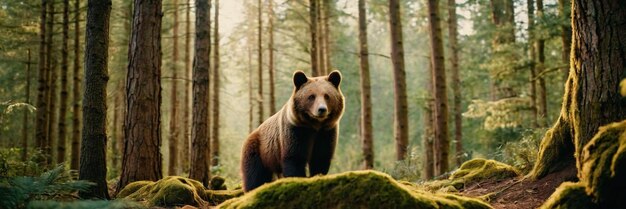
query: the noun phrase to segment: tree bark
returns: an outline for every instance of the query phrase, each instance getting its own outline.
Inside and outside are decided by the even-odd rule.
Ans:
[[[313,76],[320,76],[322,75],[319,68],[318,63],[319,58],[318,57],[319,52],[318,45],[318,28],[317,30],[318,24],[318,0],[309,0],[309,26],[311,41],[310,50],[310,54],[311,72]]]
[[[448,158],[449,153],[448,120],[447,90],[446,83],[443,43],[441,26],[439,18],[439,8],[437,0],[429,0],[428,3],[430,31],[431,53],[431,61],[433,65],[433,74],[434,78],[433,82],[434,90],[434,126],[435,140],[434,138],[435,152],[435,170],[434,174],[437,176],[441,175],[448,171],[449,167]]]
[[[54,31],[55,9],[54,0],[53,0],[48,3],[48,7],[47,40],[46,62],[48,71],[48,103],[47,110],[48,114],[47,129],[47,138],[43,152],[46,160],[47,165],[53,165],[53,152],[52,148],[54,144],[56,136],[55,126],[57,122],[56,114],[57,110],[56,104],[57,98],[57,91],[56,87],[57,79],[56,60],[53,55],[54,49],[53,41],[54,43]]]
[[[178,147],[179,143],[177,139],[178,139],[178,129],[177,125],[178,123],[177,119],[178,115],[178,95],[177,97],[178,89],[177,85],[178,83],[178,70],[177,65],[179,60],[178,57],[178,0],[174,0],[173,3],[174,7],[173,16],[173,30],[172,34],[173,38],[172,51],[172,64],[171,68],[172,72],[172,85],[170,97],[171,105],[171,111],[169,129],[170,129],[169,142],[169,154],[168,175],[176,175],[178,172],[178,165],[179,167],[178,158],[179,154]]]
[[[324,64],[323,62],[324,68],[323,66],[324,71],[323,74],[325,75],[329,73],[332,69],[331,68],[331,58],[330,60],[331,55],[330,34],[330,26],[329,21],[331,16],[331,12],[334,8],[334,6],[330,0],[323,0],[324,7],[323,13],[323,17],[322,21],[323,29],[322,37],[323,43],[323,48]]]
[[[531,107],[532,115],[532,123],[531,121],[533,127],[537,128],[539,127],[537,102],[536,87],[536,79],[537,73],[535,68],[536,54],[535,46],[534,23],[534,0],[527,0],[528,29],[528,43],[529,51],[528,49],[529,57],[531,63],[529,67],[530,69],[530,76],[529,80],[530,84],[530,93],[531,101],[532,109]]]
[[[209,14],[210,0],[195,0],[196,16],[195,26],[196,31],[194,60],[193,73],[193,86],[192,145],[190,167],[190,178],[200,181],[206,186],[209,182],[209,156],[210,152],[209,141],[209,114],[208,110],[209,102],[209,84],[210,52],[211,48],[210,41],[210,18]]]
[[[21,159],[22,161],[26,161],[28,157],[28,132],[29,134],[28,127],[28,114],[29,110],[25,109],[23,113],[23,119],[22,140],[22,146]],[[31,52],[29,48],[27,51],[27,61],[26,65],[27,65],[25,78],[26,82],[25,103],[30,104],[30,85],[31,57]]]
[[[626,54],[626,27],[621,26],[626,20],[626,5],[619,1],[604,0],[600,1],[594,1],[574,0],[572,7],[572,30],[573,34],[571,67],[569,76],[565,88],[565,93],[559,118],[542,140],[536,164],[530,176],[536,179],[541,178],[551,173],[570,167],[576,166],[580,172],[580,159],[583,146],[594,136],[600,126],[626,118],[626,99],[619,94],[619,82],[626,77],[626,57],[622,55]]]
[[[408,139],[408,109],[406,87],[406,81],[403,43],[400,5],[399,0],[390,0],[389,5],[391,40],[391,56],[393,64],[394,96],[394,136],[396,144],[396,160],[400,161],[405,159],[407,153]]]
[[[122,171],[118,186],[118,192],[131,182],[142,180],[149,180],[156,181],[162,177],[162,156],[160,152],[161,142],[160,120],[161,92],[161,86],[160,82],[161,70],[161,1],[135,0],[134,7],[132,31],[129,49],[129,62],[126,83],[126,114],[124,123],[125,137],[124,153],[122,163]]]
[[[80,92],[81,87],[80,82],[81,82],[80,69],[80,4],[80,0],[75,0],[74,5],[74,10],[75,14],[74,19],[74,52],[73,75],[73,86],[72,91],[73,99],[72,124],[73,128],[72,132],[71,153],[71,158],[70,169],[74,170],[78,170],[79,164],[80,151],[81,119],[81,112],[80,105],[81,101]]]
[[[220,109],[220,75],[219,71],[220,65],[219,40],[220,42],[219,33],[219,0],[215,0],[214,33],[214,44],[213,51],[214,49],[213,76],[213,94],[212,119],[211,142],[211,166],[219,166],[220,154],[220,147],[219,130],[220,122],[219,117]]]
[[[48,90],[47,85],[48,81],[47,76],[48,71],[47,66],[47,58],[46,60],[47,48],[46,40],[47,34],[46,28],[47,18],[47,6],[48,0],[42,0],[41,8],[39,33],[40,43],[39,47],[38,76],[38,86],[36,122],[35,144],[38,149],[43,150],[45,147],[45,142],[47,139],[47,122],[48,118],[47,105],[48,104],[47,100]],[[45,161],[40,161],[39,164],[42,165],[46,165]]]
[[[258,118],[258,124],[260,125],[264,120],[264,109],[263,102],[264,98],[263,93],[263,72],[262,74],[263,66],[263,61],[262,38],[262,0],[258,0],[258,19],[257,17],[258,22],[257,35],[258,55],[257,60],[258,66],[258,86],[257,90]]]
[[[360,76],[361,98],[361,137],[363,154],[364,164],[364,169],[374,169],[374,152],[372,122],[371,99],[371,90],[369,66],[367,31],[367,17],[365,0],[359,0],[358,3],[359,38],[360,54]]]
[[[539,122],[540,126],[545,127],[548,125],[547,118],[547,97],[545,79],[542,77],[537,77],[536,80],[538,80],[539,88],[538,93],[539,91],[538,104],[539,102],[538,108]],[[545,68],[545,55],[544,50],[545,40],[539,37],[536,41],[537,59],[538,62],[537,71],[538,74],[542,74]],[[537,12],[537,18],[541,19],[543,16],[543,0],[536,0]]]
[[[60,163],[65,162],[66,154],[66,129],[67,131],[66,122],[67,109],[68,95],[68,67],[69,69],[68,59],[69,43],[68,45],[69,37],[69,0],[63,0],[63,27],[62,48],[61,71],[61,88],[59,112],[58,134],[57,151],[57,162]]]
[[[269,73],[269,100],[270,115],[272,115],[276,112],[275,89],[275,80],[274,49],[274,23],[275,19],[274,4],[274,0],[269,0],[268,11],[269,9],[269,18],[268,22],[269,26],[268,30],[269,34],[268,53],[269,61],[269,65],[268,69]]]
[[[448,34],[450,53],[450,63],[451,81],[453,93],[453,103],[454,125],[455,130],[454,137],[454,142],[456,151],[455,158],[457,167],[460,167],[463,162],[463,156],[464,154],[462,140],[462,115],[461,101],[462,99],[460,86],[461,82],[459,76],[458,39],[456,9],[456,0],[448,0]]]
[[[316,15],[317,18],[316,23],[316,32],[317,54],[317,59],[318,57],[317,63],[319,75],[326,75],[325,73],[326,69],[325,68],[324,39],[323,32],[324,34],[324,17],[325,3],[323,0],[321,1],[317,1],[317,6],[318,6],[316,10],[317,14]]]
[[[185,77],[186,79],[184,89],[184,95],[182,124],[184,133],[182,135],[182,154],[181,152],[182,160],[182,167],[184,173],[189,173],[190,146],[190,137],[191,131],[189,123],[190,117],[191,86],[192,72],[190,55],[191,37],[191,20],[190,16],[191,12],[191,0],[186,1],[187,4],[185,14],[185,51],[184,55],[185,69]]]
[[[426,85],[425,89],[427,90],[425,95],[424,114],[423,112],[424,131],[422,139],[423,140],[424,154],[423,175],[425,180],[429,180],[434,178],[434,137],[433,124],[434,120],[433,111],[433,97],[432,95],[434,91],[433,82],[433,66],[432,62],[429,62],[428,75],[425,86]]]
[[[107,139],[106,128],[106,89],[108,78],[108,55],[109,33],[109,20],[111,9],[111,0],[89,0],[87,10],[85,69],[85,90],[83,96],[84,100],[83,105],[83,116],[86,120],[83,124],[81,153],[80,157],[79,180],[86,180],[97,184],[84,191],[79,192],[80,197],[84,199],[89,199],[93,198],[102,199],[109,199],[108,189],[106,179],[106,143]]]

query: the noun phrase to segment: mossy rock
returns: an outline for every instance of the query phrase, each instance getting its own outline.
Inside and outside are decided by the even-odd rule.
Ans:
[[[339,174],[306,178],[285,178],[262,186],[240,197],[229,200],[218,206],[218,208],[452,208],[462,208],[475,209],[492,208],[484,202],[475,199],[445,194],[435,194],[420,190],[415,187],[404,185],[391,178],[389,175],[374,171],[354,171]]]
[[[594,209],[599,207],[593,202],[591,196],[587,195],[585,185],[582,183],[563,182],[539,209],[571,209],[575,208],[588,209]]]
[[[468,161],[462,164],[460,168],[453,173],[452,174],[449,179],[452,180],[451,185],[458,189],[464,185],[469,183],[476,182],[489,179],[492,180],[497,180],[509,178],[518,176],[521,174],[518,170],[511,166],[494,160],[489,160],[480,158],[476,158]]]
[[[225,184],[225,179],[222,177],[218,176],[213,176],[209,182],[209,189],[212,190],[227,190],[227,188]]]
[[[621,206],[626,196],[626,121],[615,123],[600,127],[599,131],[583,149],[581,166],[579,169],[579,177],[585,186],[587,194],[594,197],[594,201],[604,207],[608,208]]]
[[[156,182],[135,182],[128,185],[118,194],[118,198],[122,198],[131,200],[144,202],[149,206],[165,206],[163,207],[171,206],[192,205],[197,206],[207,204],[204,200],[200,198],[198,191],[204,192],[204,188],[201,183],[191,179],[177,176],[168,176]]]

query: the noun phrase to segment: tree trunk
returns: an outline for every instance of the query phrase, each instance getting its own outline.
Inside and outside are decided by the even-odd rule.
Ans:
[[[48,121],[47,102],[48,89],[47,85],[48,81],[47,76],[48,71],[47,66],[47,61],[46,56],[47,46],[46,41],[47,33],[46,29],[47,17],[47,6],[48,0],[42,0],[41,8],[40,23],[40,31],[39,35],[40,41],[39,50],[38,73],[38,86],[36,122],[35,144],[38,149],[43,150],[45,147],[45,143],[47,139],[47,119]],[[40,165],[45,165],[45,161],[39,161]]]
[[[74,5],[74,10],[75,14],[74,19],[74,52],[73,75],[73,86],[72,90],[73,100],[73,111],[72,124],[73,128],[72,132],[71,153],[71,158],[70,169],[74,170],[78,170],[79,164],[80,135],[81,133],[80,126],[81,128],[81,117],[80,100],[81,102],[80,91],[81,87],[80,84],[81,80],[80,71],[80,24],[79,26],[80,18],[80,0],[75,0]]]
[[[187,0],[187,4],[185,14],[185,52],[184,56],[185,68],[185,78],[184,95],[182,124],[184,133],[182,134],[183,138],[181,145],[183,149],[181,154],[182,158],[182,165],[184,174],[189,172],[190,146],[190,135],[191,131],[189,123],[190,117],[191,85],[191,68],[190,50],[191,42],[191,9],[190,0]]]
[[[547,132],[542,141],[536,164],[530,175],[536,179],[541,178],[549,174],[567,167],[577,166],[580,172],[580,159],[583,146],[594,136],[600,126],[626,118],[626,99],[619,94],[619,82],[626,77],[625,65],[626,59],[622,54],[626,54],[626,27],[620,26],[626,19],[626,5],[619,1],[604,0],[599,2],[595,1],[574,0],[572,6],[573,28],[572,54],[570,74],[565,87],[565,93],[559,118],[552,128]]]
[[[196,28],[195,47],[193,73],[193,86],[192,145],[190,167],[190,178],[200,181],[206,186],[209,182],[209,156],[210,152],[209,148],[209,114],[208,110],[209,102],[209,90],[210,46],[210,18],[209,14],[210,0],[195,0],[196,15],[195,28]]]
[[[178,62],[178,7],[178,0],[174,0],[173,3],[174,7],[173,16],[173,25],[172,64],[171,68],[172,72],[172,79],[171,81],[172,85],[170,97],[171,105],[171,111],[169,129],[170,129],[169,144],[169,156],[168,175],[176,175],[178,172],[178,158],[179,154],[178,147],[179,143],[177,139],[178,139],[177,114],[178,108],[178,95],[177,97],[178,90],[177,86],[178,82],[178,70],[177,66]]]
[[[48,114],[47,129],[47,138],[43,152],[46,160],[46,165],[53,165],[53,154],[52,149],[56,136],[55,126],[57,122],[56,113],[57,90],[56,88],[57,78],[56,61],[53,55],[54,49],[53,41],[54,43],[54,31],[55,9],[54,0],[53,0],[48,3],[47,43],[46,60],[47,67],[48,71],[48,85],[49,89],[48,96],[48,103],[47,110]]]
[[[367,31],[367,17],[365,0],[359,0],[358,3],[359,38],[360,54],[360,76],[361,98],[361,135],[364,164],[364,169],[373,169],[374,165],[373,136],[371,101],[371,90],[369,66]]]
[[[69,65],[68,63],[69,39],[69,0],[63,0],[63,27],[62,48],[61,71],[61,93],[59,111],[58,135],[57,150],[57,162],[60,163],[65,162],[66,154],[66,117],[67,113],[68,91],[68,81],[67,81]]]
[[[269,115],[273,115],[276,111],[275,90],[275,82],[274,49],[274,23],[275,19],[274,4],[274,0],[269,0],[269,6],[268,4],[269,12],[269,26],[268,30],[269,34],[268,53],[269,59],[269,68],[268,66],[269,76],[269,104],[270,111]]]
[[[536,77],[537,75],[535,67],[536,55],[535,45],[534,27],[534,0],[527,0],[528,29],[528,43],[529,51],[528,49],[529,57],[531,63],[529,67],[530,69],[530,80],[529,78],[530,86],[530,90],[532,118],[532,123],[531,121],[533,127],[537,128],[539,127],[537,102],[536,87]]]
[[[434,109],[434,127],[435,139],[434,137],[435,153],[435,170],[434,174],[437,176],[441,175],[448,171],[449,167],[448,158],[450,145],[448,135],[448,116],[447,93],[444,59],[443,43],[441,26],[438,14],[439,14],[438,0],[429,0],[428,3],[431,47],[431,61],[433,65]]]
[[[263,93],[263,75],[262,71],[263,67],[262,33],[263,32],[262,27],[262,0],[258,0],[258,29],[257,33],[258,57],[257,56],[258,62],[258,84],[257,93],[258,115],[258,124],[260,125],[264,120],[264,111],[263,102],[264,98]]]
[[[131,38],[129,48],[129,62],[126,83],[126,114],[124,124],[125,132],[125,141],[121,175],[117,189],[118,192],[131,182],[142,180],[149,180],[156,181],[162,177],[161,135],[160,126],[161,87],[160,83],[161,71],[161,4],[160,0],[151,1],[135,0]]]
[[[326,72],[325,66],[324,43],[323,37],[324,29],[324,25],[323,23],[324,19],[323,15],[324,11],[326,5],[323,3],[326,3],[322,0],[323,1],[317,1],[316,18],[317,16],[316,23],[316,32],[317,54],[317,61],[318,71],[319,75],[325,75],[325,70]]]
[[[396,160],[400,161],[405,159],[407,153],[408,139],[408,109],[406,87],[404,56],[400,5],[399,0],[389,0],[390,27],[391,35],[391,56],[393,64],[394,96],[394,136],[396,144]]]
[[[253,78],[252,53],[252,45],[250,37],[248,40],[248,54],[247,52],[248,58],[247,62],[248,66],[248,86],[249,112],[248,110],[249,116],[248,114],[249,120],[249,132],[247,133],[251,133],[254,129],[253,118],[254,120],[253,111],[253,104],[254,106],[253,97],[253,87],[252,82]]]
[[[459,64],[458,52],[459,50],[457,37],[458,35],[457,31],[456,2],[455,0],[448,0],[448,33],[450,53],[450,61],[451,81],[453,93],[453,105],[454,123],[455,131],[454,142],[456,150],[455,158],[457,167],[460,167],[463,162],[463,156],[464,154],[462,140],[462,115],[461,101],[462,99],[460,86],[461,82],[459,76]]]
[[[422,137],[424,150],[424,166],[423,170],[424,180],[428,180],[433,179],[434,175],[434,143],[433,139],[434,137],[433,124],[434,120],[433,111],[433,97],[432,95],[434,91],[433,86],[433,66],[432,62],[429,62],[428,75],[426,82],[426,89],[425,100],[423,117],[424,127],[424,132]]]
[[[106,179],[106,143],[107,139],[106,128],[106,89],[108,78],[108,55],[109,33],[109,20],[111,9],[111,0],[89,0],[87,10],[85,69],[85,91],[83,95],[84,100],[83,105],[83,116],[86,120],[83,124],[82,141],[80,160],[79,180],[86,180],[97,184],[91,187],[87,190],[79,192],[80,197],[84,199],[89,199],[93,198],[102,199],[109,199],[108,189]]]
[[[568,65],[566,69],[565,67],[562,71],[564,79],[566,81],[569,73],[570,63],[570,58],[572,38],[571,15],[571,4],[570,0],[558,0],[559,16],[564,19],[569,21],[565,22],[567,23],[562,23],[561,28],[562,53],[562,62]]]
[[[318,37],[318,28],[317,30],[318,24],[318,0],[309,0],[309,21],[310,19],[309,26],[311,40],[310,53],[311,72],[313,76],[321,76],[321,72],[319,71],[318,60],[319,60],[318,56],[319,52],[317,39]]]
[[[22,148],[21,159],[22,161],[26,161],[28,156],[28,132],[29,134],[28,127],[28,114],[29,110],[25,109],[23,113],[23,123],[22,136],[23,134],[22,143]],[[26,65],[27,65],[25,78],[26,82],[25,103],[30,104],[30,82],[31,60],[31,53],[30,49],[28,49],[27,54],[27,61]]]
[[[219,124],[220,102],[220,76],[219,71],[220,65],[219,42],[220,41],[219,34],[219,0],[215,0],[214,37],[214,48],[213,79],[213,94],[212,119],[211,142],[211,166],[219,166],[220,147],[219,130],[220,122]]]
[[[538,80],[539,87],[538,108],[539,122],[540,126],[545,127],[547,126],[547,99],[545,79],[542,77],[537,77],[536,80]],[[537,73],[541,75],[545,68],[545,55],[544,50],[545,40],[540,38],[536,40],[536,47],[538,59]],[[537,8],[537,18],[541,19],[543,16],[543,0],[536,0]]]
[[[323,48],[324,64],[323,62],[324,68],[323,66],[324,71],[323,74],[325,75],[329,73],[332,69],[331,68],[331,63],[330,56],[331,52],[330,37],[330,26],[329,21],[331,16],[331,12],[334,8],[331,1],[329,0],[323,0],[324,7],[323,14],[323,20],[322,18],[323,26],[323,30],[322,37],[323,43]]]
[[[112,128],[112,138],[110,147],[112,156],[111,165],[112,169],[110,169],[114,176],[118,175],[120,170],[119,167],[121,157],[123,150],[117,149],[123,141],[120,132],[123,132],[119,127],[118,123],[120,115],[119,113],[122,106],[121,101],[121,97],[116,94],[113,96],[114,103],[113,109]],[[119,88],[117,88],[119,94],[121,94]]]

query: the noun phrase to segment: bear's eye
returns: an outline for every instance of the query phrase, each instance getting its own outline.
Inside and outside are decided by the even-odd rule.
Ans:
[[[315,95],[310,95],[308,98],[308,100],[313,101],[315,99]]]
[[[327,100],[329,100],[329,95],[328,94],[324,94],[324,98]]]

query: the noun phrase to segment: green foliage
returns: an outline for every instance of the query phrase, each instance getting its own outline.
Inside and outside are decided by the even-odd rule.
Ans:
[[[492,208],[487,204],[475,199],[446,194],[437,194],[420,190],[413,186],[401,183],[393,179],[388,175],[374,171],[352,171],[333,175],[321,176],[310,178],[285,178],[262,186],[248,193],[241,197],[230,200],[218,206],[220,208],[460,208]]]
[[[537,131],[531,132],[526,132],[520,140],[518,141],[507,142],[499,151],[501,156],[499,157],[505,163],[513,166],[524,174],[526,174],[531,171],[536,161],[537,155],[537,150],[539,150],[539,145],[541,141],[541,133],[545,133],[545,129],[538,129]]]
[[[2,179],[0,182],[0,204],[1,208],[24,208],[31,200],[67,200],[75,198],[75,191],[84,190],[93,185],[94,184],[84,181],[74,181],[69,178],[69,173],[65,171],[63,165],[61,165],[36,177],[24,176],[14,177],[7,179]]]
[[[408,156],[402,161],[396,161],[392,170],[386,171],[395,179],[413,182],[420,180],[422,174],[423,164],[422,151],[415,147],[409,150],[411,150]]]
[[[24,176],[32,176],[39,175],[43,172],[43,168],[37,163],[43,157],[42,153],[38,150],[29,150],[30,157],[27,161],[23,161],[19,159],[23,150],[24,149],[18,148],[0,148],[0,180],[5,180],[11,177]]]

